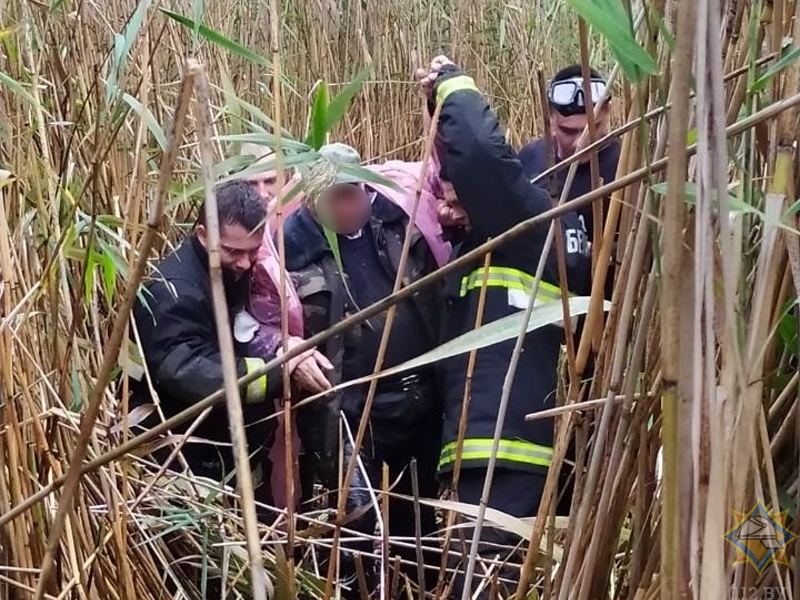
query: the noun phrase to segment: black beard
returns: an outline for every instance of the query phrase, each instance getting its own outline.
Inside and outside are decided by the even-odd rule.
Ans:
[[[238,278],[234,271],[223,267],[222,273],[225,292],[229,305],[245,305],[248,299],[250,278],[253,269],[243,272]]]

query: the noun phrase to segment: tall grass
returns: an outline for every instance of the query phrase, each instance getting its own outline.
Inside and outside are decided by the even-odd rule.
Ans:
[[[534,584],[548,598],[723,598],[797,594],[798,543],[788,547],[789,567],[773,564],[760,575],[747,564],[732,566],[735,549],[721,538],[735,523],[731,511],[748,512],[758,498],[773,512],[786,510],[785,527],[800,534],[800,424],[797,392],[800,249],[797,227],[798,6],[795,0],[745,2],[704,0],[504,2],[286,0],[282,2],[122,1],[110,3],[9,0],[0,14],[0,128],[0,565],[0,598],[201,598],[216,573],[237,597],[259,597],[252,588],[241,508],[233,494],[178,475],[153,486],[127,429],[143,417],[115,398],[116,388],[106,386],[122,311],[141,275],[136,262],[168,251],[194,216],[204,193],[198,115],[190,111],[173,160],[166,161],[188,57],[200,59],[211,83],[211,130],[216,177],[242,167],[234,134],[283,130],[298,141],[312,128],[312,99],[324,80],[334,96],[369,67],[368,76],[329,138],[351,143],[371,160],[423,158],[425,145],[421,102],[409,74],[441,50],[453,56],[491,97],[517,146],[545,129],[539,81],[566,64],[583,60],[608,73],[620,62],[611,106],[623,149],[609,217],[624,233],[614,246],[610,224],[595,245],[596,282],[584,339],[570,356],[558,409],[533,418],[555,418],[558,434],[555,462],[563,461],[568,441],[575,441],[575,494],[570,518],[553,520],[555,473],[551,475],[539,516],[532,524],[487,511],[483,517],[525,537],[518,599]],[[341,516],[322,511],[260,529],[268,592],[280,598],[327,595],[319,554],[348,529]],[[614,299],[605,314],[600,303],[606,256],[617,262]],[[160,179],[165,193],[161,236],[146,227]],[[404,581],[390,562],[390,588],[414,596],[417,582]],[[476,517],[478,509],[434,500],[438,507]],[[593,373],[580,373],[589,347],[597,354]],[[42,577],[49,544],[54,569]],[[597,202],[602,192],[577,202]]]

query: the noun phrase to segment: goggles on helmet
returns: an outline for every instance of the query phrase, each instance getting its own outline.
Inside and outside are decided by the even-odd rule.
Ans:
[[[584,95],[583,77],[575,77],[570,79],[551,82],[548,91],[548,100],[560,113],[566,115],[586,113],[586,105]],[[598,78],[591,78],[589,87],[592,95],[592,105],[595,105],[605,92],[607,87],[605,80]]]

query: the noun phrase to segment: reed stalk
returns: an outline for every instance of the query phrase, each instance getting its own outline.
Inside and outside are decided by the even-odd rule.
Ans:
[[[663,389],[662,394],[663,423],[662,428],[664,479],[661,533],[662,538],[661,597],[667,600],[678,600],[681,596],[682,579],[686,574],[681,571],[683,560],[680,532],[680,498],[677,486],[680,449],[678,445],[678,414],[679,406],[678,373],[680,353],[677,324],[680,319],[679,308],[681,304],[680,292],[684,266],[684,250],[683,246],[685,219],[684,188],[686,179],[687,157],[685,142],[689,126],[689,112],[684,107],[689,107],[693,51],[693,29],[695,7],[693,3],[676,4],[676,48],[672,74],[672,104],[683,109],[669,113],[669,160],[667,168],[667,195],[664,200],[663,235],[663,281],[661,291],[661,348]]]
[[[188,69],[182,83],[182,91],[176,111],[175,122],[169,148],[165,154],[160,171],[159,185],[148,222],[148,228],[140,243],[138,259],[119,308],[112,332],[106,345],[102,366],[81,422],[80,435],[73,450],[68,471],[65,476],[57,513],[50,528],[47,550],[42,561],[41,572],[35,592],[35,600],[42,599],[51,577],[67,515],[72,509],[72,503],[80,483],[81,468],[106,389],[119,356],[119,349],[127,329],[128,318],[134,303],[139,284],[144,274],[147,259],[161,223],[166,199],[167,185],[171,177],[188,103],[189,95],[194,76],[192,69]]]

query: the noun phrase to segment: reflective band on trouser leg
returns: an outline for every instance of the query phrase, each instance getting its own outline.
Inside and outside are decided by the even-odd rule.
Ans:
[[[267,384],[267,376],[265,374],[248,384],[245,400],[246,403],[257,403],[266,400]],[[244,358],[248,375],[255,371],[264,367],[266,363],[261,358]]]
[[[460,296],[464,297],[471,290],[483,288],[485,277],[487,287],[500,287],[512,290],[516,290],[530,295],[535,281],[534,277],[521,270],[507,267],[490,266],[486,275],[483,268],[476,270],[462,278]],[[537,292],[536,304],[558,301],[561,296],[560,288],[541,280]]]
[[[523,465],[549,467],[551,462],[553,451],[552,447],[538,445],[528,441],[500,439],[497,454],[498,459]],[[480,460],[490,460],[493,441],[492,438],[471,438],[464,440],[461,456],[461,461]],[[439,469],[442,470],[456,462],[457,441],[445,445],[442,450],[439,463]]]

